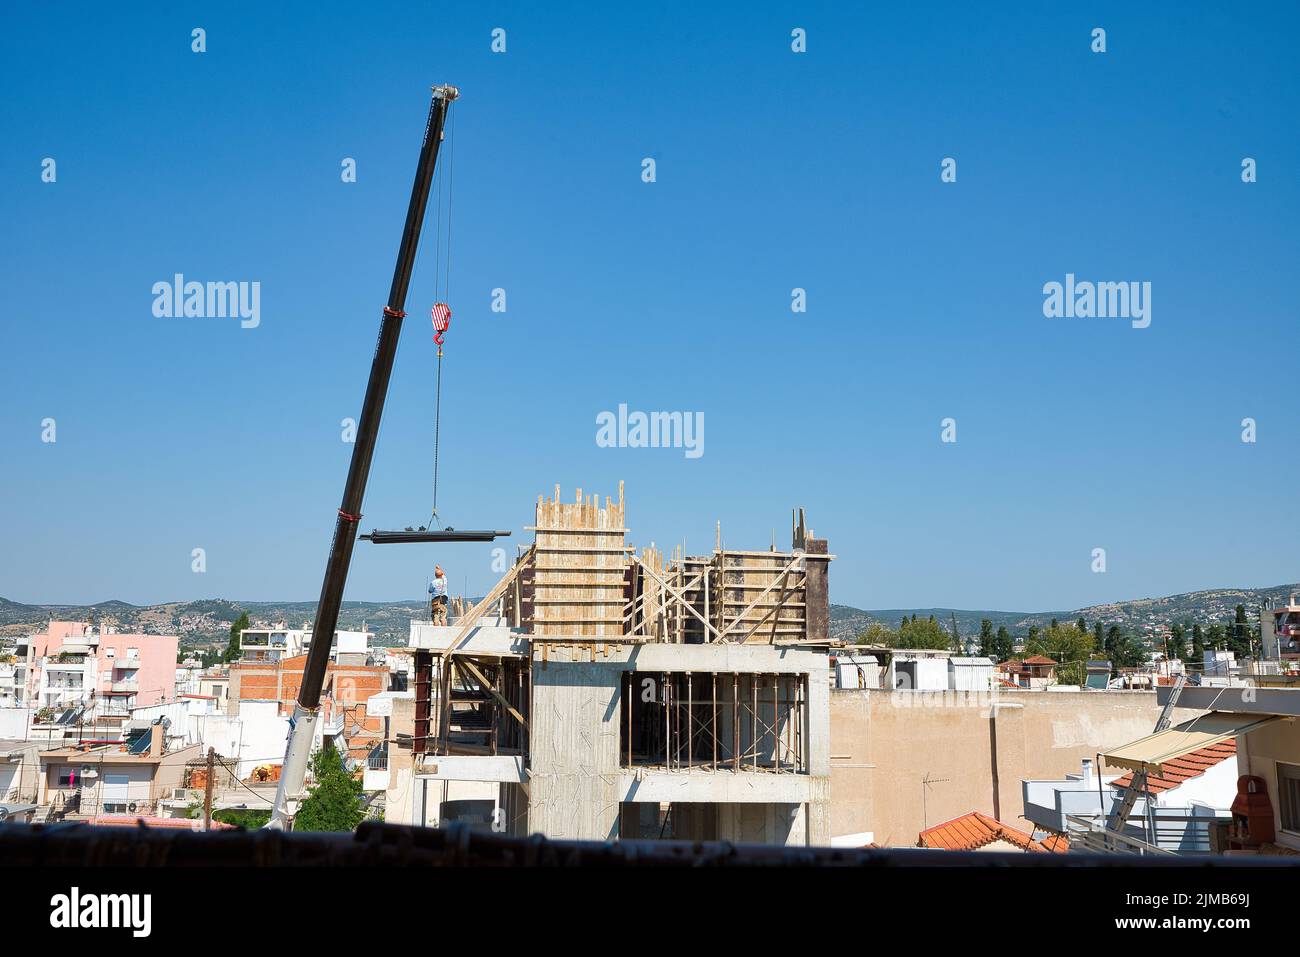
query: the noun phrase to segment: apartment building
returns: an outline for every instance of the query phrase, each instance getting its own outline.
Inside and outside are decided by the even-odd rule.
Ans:
[[[110,626],[97,628],[86,622],[51,621],[45,632],[29,636],[17,646],[14,680],[15,706],[56,709],[94,705],[100,713],[125,715],[134,707],[174,699],[178,637],[118,632]]]

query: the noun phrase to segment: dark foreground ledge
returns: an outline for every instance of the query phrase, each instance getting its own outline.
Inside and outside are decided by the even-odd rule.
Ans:
[[[478,831],[454,824],[438,829],[364,822],[354,834],[284,833],[266,830],[203,832],[156,828],[95,827],[78,823],[46,825],[0,825],[0,867],[308,867],[403,866],[426,867],[852,867],[885,868],[938,867],[953,868],[1250,868],[1295,866],[1288,858],[1197,857],[944,851],[924,849],[863,849],[784,847],[721,842],[639,841],[595,842],[514,837]]]

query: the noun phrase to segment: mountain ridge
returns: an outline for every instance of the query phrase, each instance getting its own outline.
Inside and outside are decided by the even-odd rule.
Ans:
[[[961,635],[977,634],[982,619],[988,618],[995,628],[1003,626],[1014,634],[1023,634],[1031,626],[1045,627],[1053,618],[1071,622],[1082,616],[1090,624],[1098,620],[1137,631],[1175,622],[1208,624],[1230,618],[1237,604],[1245,604],[1252,618],[1261,601],[1281,602],[1300,591],[1300,582],[1255,588],[1219,588],[1099,604],[1068,610],[1032,612],[946,608],[864,609],[842,604],[830,605],[831,631],[834,638],[853,638],[874,621],[894,628],[904,615],[933,616],[947,628],[955,614]],[[245,611],[253,621],[282,621],[299,628],[315,614],[316,601],[260,602],[215,598],[136,605],[116,599],[91,604],[23,603],[0,597],[0,636],[10,638],[41,630],[50,619],[86,620],[93,612],[97,621],[125,631],[180,635],[183,645],[194,646],[224,642],[234,621]],[[424,616],[427,610],[423,598],[390,602],[344,601],[340,614],[340,628],[359,629],[363,624],[375,634],[378,645],[405,644],[411,618]]]

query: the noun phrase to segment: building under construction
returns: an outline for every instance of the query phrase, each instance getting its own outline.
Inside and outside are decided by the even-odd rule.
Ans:
[[[822,845],[829,843],[829,622],[827,541],[813,537],[796,512],[790,551],[740,551],[717,546],[709,556],[666,555],[628,545],[622,485],[616,502],[577,495],[573,502],[538,497],[533,542],[478,605],[447,626],[412,621],[409,643],[414,655],[414,724],[391,743],[396,751],[409,749],[411,775],[419,790],[455,796],[455,783],[476,782],[496,795],[478,814],[497,832],[575,839],[655,838]],[[443,806],[437,819],[456,818],[456,807]]]

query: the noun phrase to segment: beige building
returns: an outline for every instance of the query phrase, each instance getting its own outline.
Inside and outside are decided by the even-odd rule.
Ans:
[[[158,813],[160,802],[171,798],[175,790],[183,787],[187,762],[199,759],[201,748],[195,745],[169,752],[165,750],[165,730],[161,724],[153,724],[148,731],[149,738],[138,753],[133,753],[126,744],[74,746],[41,752],[38,802],[44,809],[42,813],[71,820],[93,820],[109,816],[148,817]]]
[[[1022,779],[1058,778],[1080,769],[1083,759],[1095,757],[1098,752],[1151,733],[1161,710],[1152,692],[1104,691],[1048,692],[1006,689],[993,693],[866,690],[833,690],[830,695],[831,836],[836,843],[851,845],[913,846],[926,828],[975,811],[1017,826],[1023,826]],[[1190,717],[1194,712],[1178,710],[1179,717]]]

